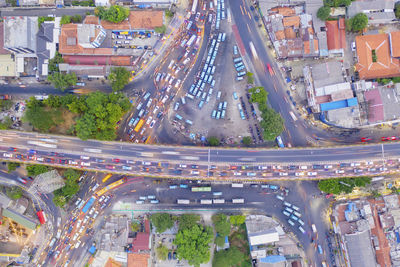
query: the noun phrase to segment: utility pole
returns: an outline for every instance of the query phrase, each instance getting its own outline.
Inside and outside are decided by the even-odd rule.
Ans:
[[[207,179],[209,176],[210,162],[210,149],[208,149],[208,164],[207,168],[208,166],[207,171]]]

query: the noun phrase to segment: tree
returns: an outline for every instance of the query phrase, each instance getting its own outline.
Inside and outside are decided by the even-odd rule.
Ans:
[[[358,32],[363,30],[363,29],[367,27],[368,23],[368,18],[366,14],[362,13],[359,13],[347,21],[351,24],[350,30],[354,32]]]
[[[130,75],[130,73],[126,68],[122,67],[117,67],[112,69],[110,75],[109,73],[108,79],[110,80],[112,89],[114,92],[122,90],[125,86],[125,85],[129,83]]]
[[[396,18],[400,19],[400,3],[399,2],[395,4],[395,14]]]
[[[211,136],[212,137],[208,137],[207,140],[209,145],[212,146],[218,146],[220,145],[220,141],[217,137]]]
[[[59,72],[59,66],[57,66],[61,63],[64,63],[64,61],[61,54],[57,51],[56,50],[55,56],[51,59],[49,60],[49,64],[48,69],[50,73],[57,72]]]
[[[248,72],[246,73],[247,79],[247,83],[249,84],[253,84],[254,82],[254,74],[250,72]]]
[[[30,165],[26,167],[27,173],[28,171],[28,176],[36,176],[40,174],[45,173],[49,171],[48,167],[44,165],[40,165],[38,164],[36,165]]]
[[[371,182],[371,178],[369,177],[359,177],[355,178],[351,178],[331,179],[327,179],[319,181],[318,186],[319,189],[325,193],[337,195],[343,193],[351,193],[355,187],[364,187]]]
[[[77,77],[76,77],[75,73],[65,74],[59,72],[55,72],[49,75],[48,76],[48,80],[52,83],[54,87],[63,91],[69,87],[75,85],[77,81]]]
[[[215,228],[216,231],[219,235],[224,237],[229,235],[231,227],[230,223],[227,219],[227,216],[224,214],[220,213],[212,216],[212,220],[214,224]]]
[[[129,15],[129,9],[126,8],[121,6],[115,5],[114,5],[109,8],[108,9],[100,6],[95,8],[95,15],[99,17],[100,19],[115,23],[119,23],[126,19]]]
[[[165,34],[166,30],[166,26],[164,25],[163,25],[159,27],[155,27],[154,30],[155,32],[161,34]]]
[[[38,26],[40,29],[41,24],[46,21],[53,21],[56,19],[53,17],[45,17],[41,16],[43,17],[38,17]]]
[[[254,87],[249,89],[249,93],[251,94],[250,102],[254,103],[263,104],[267,102],[268,93],[267,92],[264,88],[265,87]]]
[[[225,267],[240,266],[244,266],[241,263],[248,260],[246,256],[236,247],[232,246],[227,250],[221,250],[215,253],[212,266],[215,267]]]
[[[68,169],[64,172],[64,176],[67,180],[68,181],[72,183],[77,182],[79,177],[80,177],[79,173],[76,170],[72,169]]]
[[[60,21],[60,25],[67,24],[71,23],[71,16],[67,15],[63,15]]]
[[[269,140],[271,141],[275,139],[284,129],[284,122],[280,114],[271,108],[266,108],[262,113],[262,120],[260,124],[263,129],[263,137],[265,140]]]
[[[229,219],[231,224],[237,226],[244,224],[245,222],[246,217],[243,215],[231,215]]]
[[[16,168],[20,166],[20,164],[16,162],[8,162],[7,166],[8,170],[9,173],[15,170],[16,170]]]
[[[210,259],[210,249],[209,244],[212,240],[213,235],[211,227],[205,227],[201,225],[197,224],[191,227],[191,228],[178,231],[175,239],[173,243],[177,246],[177,251],[176,249],[178,259],[186,259],[190,265],[194,265],[195,267],[199,267],[201,263],[207,263]]]
[[[194,214],[182,214],[179,218],[179,230],[187,229],[191,227],[191,226],[196,224],[200,219],[200,215]]]
[[[171,218],[170,214],[166,213],[156,213],[150,216],[152,217],[150,217],[152,224],[156,227],[156,231],[159,233],[161,233],[170,228],[173,226],[173,222]]]
[[[327,6],[323,6],[319,8],[317,12],[317,16],[320,20],[325,21],[330,17],[331,8]]]
[[[246,136],[242,138],[242,141],[243,145],[248,146],[252,144],[252,140],[250,136]]]
[[[165,15],[167,18],[171,18],[175,15],[174,14],[171,10],[167,9],[165,11]]]
[[[82,22],[82,16],[78,14],[75,15],[71,17],[71,21],[75,23],[79,23]]]
[[[222,247],[223,247],[225,243],[225,237],[223,236],[218,235],[218,237],[217,235],[214,242],[217,246]]]
[[[67,201],[66,200],[65,196],[61,195],[56,195],[58,196],[54,196],[53,201],[54,204],[59,207],[62,208],[64,207]]]
[[[131,225],[131,231],[134,232],[138,232],[140,229],[140,223],[136,222],[132,222]]]
[[[7,187],[6,190],[6,195],[10,198],[14,200],[18,199],[22,197],[22,189],[19,187],[16,186],[12,187]]]
[[[12,125],[13,123],[10,117],[4,117],[2,121],[0,123],[0,128],[1,130],[5,130],[9,129]]]
[[[29,104],[27,104],[27,108],[24,116],[23,119],[24,120],[30,123],[35,129],[40,131],[43,132],[48,132],[51,127],[55,126],[55,123],[53,119],[53,114],[50,112],[48,112],[40,101],[34,99],[29,101]]]
[[[168,248],[162,245],[161,245],[159,246],[158,246],[156,250],[157,254],[157,256],[160,260],[165,261],[167,258],[168,252]]]

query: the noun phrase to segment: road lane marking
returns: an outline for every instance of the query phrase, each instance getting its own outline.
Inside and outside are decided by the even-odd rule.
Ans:
[[[152,157],[155,155],[153,153],[147,152],[142,152],[139,154],[143,157]]]
[[[161,154],[170,155],[179,155],[180,153],[181,152],[173,151],[162,151]]]
[[[246,157],[242,158],[238,158],[239,161],[256,161],[256,158],[251,158]]]
[[[240,5],[241,12],[244,17],[244,14],[242,6]]]
[[[249,32],[251,33],[251,32],[250,28],[248,24],[246,24]]]

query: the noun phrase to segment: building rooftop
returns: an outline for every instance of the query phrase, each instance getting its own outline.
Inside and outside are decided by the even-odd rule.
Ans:
[[[133,252],[148,251],[150,248],[150,234],[148,233],[142,232],[138,232],[132,243],[132,250]]]
[[[13,49],[14,52],[18,53],[18,49],[24,49],[24,52],[28,51],[32,53],[36,53],[36,40],[38,29],[38,17],[19,16],[11,17],[9,16],[4,18],[4,47],[6,48]]]
[[[345,82],[343,75],[342,65],[341,62],[337,61],[326,61],[328,62],[319,63],[312,65],[312,70],[311,70],[314,83],[314,87],[317,88],[323,87],[329,85],[341,83]]]
[[[2,209],[2,216],[7,217],[11,219],[21,225],[29,229],[34,230],[36,229],[37,224],[34,220],[29,218],[10,209]]]
[[[400,31],[395,31],[397,32],[393,32],[389,33],[390,44],[391,44],[390,48],[390,52],[392,57],[400,57]]]
[[[359,73],[360,79],[372,79],[377,78],[392,77],[400,75],[400,63],[399,59],[392,57],[390,53],[390,42],[388,34],[377,34],[373,35],[356,36],[356,45],[358,61],[356,65],[356,69]],[[394,44],[393,48],[394,48],[397,54],[397,48],[400,44]]]
[[[345,239],[350,261],[351,266],[375,267],[377,266],[375,257],[374,252],[371,241],[371,237],[369,231],[365,231],[361,232],[357,232],[353,234],[346,234]]]
[[[394,12],[393,14],[394,6],[394,0],[363,0],[359,1],[352,1],[350,5],[347,9],[347,13],[349,17],[352,17],[359,13],[367,13],[364,11],[371,11],[367,14],[370,18],[371,14],[373,16],[380,13],[385,13],[386,19],[390,20],[394,18]],[[392,13],[393,17],[389,14]]]
[[[367,101],[368,111],[368,121],[371,123],[382,121],[384,120],[384,109],[382,100],[381,95],[379,89],[372,89],[374,90],[365,91],[364,94],[365,100]]]
[[[96,56],[76,55],[67,55],[63,57],[65,63],[68,63],[72,65],[103,65],[124,66],[131,66],[132,64],[132,57],[130,56]]]
[[[150,255],[146,253],[129,253],[128,256],[128,260],[127,267],[147,267],[149,264]]]
[[[327,31],[327,40],[328,50],[335,50],[346,49],[345,22],[344,18],[342,18],[337,21],[338,20],[329,20],[325,23]]]

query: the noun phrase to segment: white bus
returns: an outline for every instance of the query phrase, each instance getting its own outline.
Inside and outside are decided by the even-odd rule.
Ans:
[[[237,183],[232,183],[232,188],[243,188],[243,184]]]
[[[177,204],[190,204],[190,201],[186,199],[178,199],[177,202]]]

